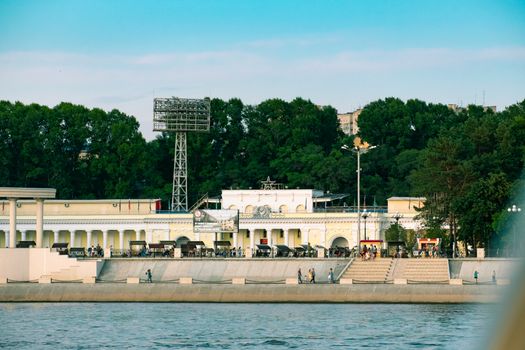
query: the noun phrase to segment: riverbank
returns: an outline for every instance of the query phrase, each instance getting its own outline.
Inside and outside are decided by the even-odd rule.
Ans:
[[[425,285],[421,284],[409,285],[372,284],[350,285],[278,285],[266,284],[232,285],[210,284],[183,285],[166,283],[140,284],[102,283],[93,284],[67,283],[37,284],[27,283],[0,284],[0,302],[202,302],[225,303],[493,303],[501,301],[505,286],[491,285]]]

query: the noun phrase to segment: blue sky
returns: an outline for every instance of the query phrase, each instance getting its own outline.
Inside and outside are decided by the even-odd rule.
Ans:
[[[273,96],[289,100],[299,96],[310,99],[316,103],[332,105],[342,112],[352,110],[378,98],[394,96],[404,99],[417,98],[432,102],[467,104],[472,103],[495,105],[500,109],[525,98],[525,1],[430,1],[329,1],[247,1],[18,1],[0,0],[0,99],[42,103],[52,106],[63,100],[106,109],[117,108],[136,117],[141,123],[141,130],[148,139],[154,137],[151,127],[152,99],[161,96],[239,98],[252,105]]]

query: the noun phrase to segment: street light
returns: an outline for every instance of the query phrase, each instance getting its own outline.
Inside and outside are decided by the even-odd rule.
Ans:
[[[513,213],[515,214],[521,212],[521,208],[516,206],[514,203],[511,207],[507,208],[507,211],[512,214]],[[517,249],[516,245],[517,241],[516,226],[514,222],[513,227],[513,237],[514,235],[513,243],[513,247],[514,253],[515,253]]]
[[[355,146],[350,148],[348,145],[344,144],[340,149],[353,152],[357,154],[357,195],[358,199],[357,203],[358,231],[358,246],[360,251],[360,217],[361,219],[360,212],[360,174],[361,170],[360,163],[360,157],[361,153],[365,153],[371,149],[376,148],[376,146],[364,147]]]
[[[362,215],[361,215],[364,220],[364,238],[365,242],[367,239],[367,235],[366,230],[367,230],[366,221],[370,214],[368,213],[366,209],[364,209]]]

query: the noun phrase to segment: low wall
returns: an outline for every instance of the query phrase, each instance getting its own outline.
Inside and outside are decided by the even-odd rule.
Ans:
[[[474,271],[478,271],[479,275],[478,282],[492,282],[492,272],[495,271],[497,279],[513,279],[513,275],[518,267],[520,266],[522,260],[517,259],[491,258],[487,258],[485,259],[449,259],[450,277],[456,279],[462,279],[466,281],[474,281]]]
[[[327,303],[491,303],[500,301],[504,286],[488,286],[412,285],[250,285],[214,285],[210,284],[184,285],[163,283],[143,284],[72,284],[54,283],[52,284],[8,284],[0,285],[0,302],[252,302],[256,303],[273,302],[293,303],[298,302]]]
[[[74,258],[70,258],[64,255],[60,255],[56,252],[52,252],[47,248],[18,248],[14,249],[4,248],[0,248],[0,278],[6,278],[10,280],[21,281],[27,281],[36,280],[43,276],[60,276],[60,279],[68,280],[81,279],[84,277],[95,277],[102,266],[102,261],[92,260],[78,260]]]
[[[320,282],[328,281],[329,268],[332,268],[336,277],[344,269],[350,260],[346,259],[243,259],[192,259],[168,259],[164,260],[156,259],[107,259],[98,277],[102,281],[122,281],[129,277],[137,277],[145,279],[145,272],[151,268],[153,281],[173,281],[183,277],[190,277],[197,281],[216,282],[241,277],[247,280],[260,281],[281,281],[287,278],[296,278],[299,267],[304,277],[310,268],[314,268],[316,272],[316,280]]]

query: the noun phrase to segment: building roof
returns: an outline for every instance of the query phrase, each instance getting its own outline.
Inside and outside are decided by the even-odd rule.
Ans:
[[[386,200],[388,201],[392,200],[395,201],[402,201],[400,200],[407,201],[424,201],[427,199],[424,197],[391,197]]]

